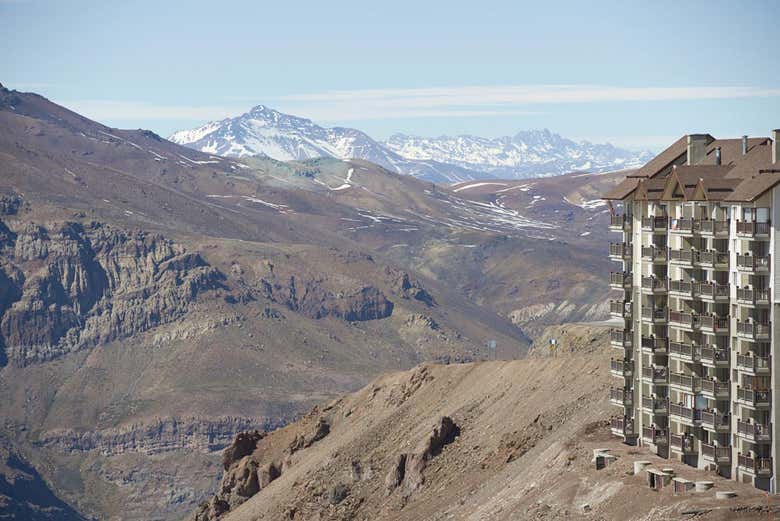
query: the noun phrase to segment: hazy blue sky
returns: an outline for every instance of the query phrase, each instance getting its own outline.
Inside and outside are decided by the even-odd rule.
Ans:
[[[354,125],[381,139],[396,131],[424,135],[466,133],[495,136],[526,129],[545,127],[571,137],[655,149],[682,133],[704,130],[719,136],[764,135],[780,125],[780,0],[732,1],[575,2],[538,0],[533,2],[327,1],[170,2],[160,1],[103,2],[0,0],[0,82],[11,88],[34,91],[112,126],[152,129],[164,135],[263,104],[331,125]]]

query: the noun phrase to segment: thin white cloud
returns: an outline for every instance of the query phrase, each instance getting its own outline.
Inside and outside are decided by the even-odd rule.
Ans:
[[[258,100],[282,111],[328,123],[365,120],[464,117],[518,116],[544,113],[536,110],[542,106],[556,104],[622,102],[651,102],[751,98],[780,96],[780,88],[769,88],[741,86],[677,87],[624,87],[593,85],[510,85],[499,86],[442,87],[438,88],[345,90],[268,97]],[[237,115],[248,109],[249,99],[238,105],[240,99],[232,98],[227,105],[168,105],[129,101],[95,100],[66,101],[65,105],[92,118],[100,120],[151,121],[169,120],[186,121],[208,121]]]

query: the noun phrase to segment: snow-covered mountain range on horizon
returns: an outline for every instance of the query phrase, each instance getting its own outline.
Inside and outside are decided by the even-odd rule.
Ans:
[[[505,178],[509,179],[543,177],[575,171],[601,172],[641,166],[652,156],[651,152],[633,152],[607,144],[594,144],[586,141],[576,142],[545,129],[519,132],[514,136],[487,138],[465,135],[457,136],[423,137],[395,134],[383,142],[375,140],[360,130],[344,127],[323,127],[308,119],[286,114],[260,104],[241,116],[208,123],[196,129],[179,131],[170,136],[170,141],[208,153],[231,157],[265,156],[282,161],[327,157],[364,159],[394,171],[430,181],[447,183],[486,178]]]

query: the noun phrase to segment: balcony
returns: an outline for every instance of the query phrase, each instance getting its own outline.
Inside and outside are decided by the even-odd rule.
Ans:
[[[669,416],[679,421],[693,425],[697,425],[701,419],[701,411],[699,410],[686,407],[680,404],[669,403]]]
[[[749,421],[738,420],[737,425],[737,435],[754,443],[772,442],[772,428],[771,424],[762,424]]]
[[[680,234],[688,235],[692,235],[693,231],[693,219],[687,218],[671,218],[670,221],[670,231]]]
[[[726,316],[724,317],[712,314],[714,315],[701,315],[698,317],[699,321],[699,327],[702,331],[714,333],[718,334],[719,333],[727,334],[729,329],[730,317]]]
[[[645,322],[657,325],[665,324],[667,322],[668,310],[667,308],[657,308],[643,307],[642,312],[642,320]]]
[[[678,296],[693,298],[693,289],[694,285],[691,281],[671,280],[671,278],[668,282],[668,289],[669,293]]]
[[[769,340],[771,329],[771,323],[760,323],[744,321],[737,321],[737,335],[740,337],[755,341],[760,340]]]
[[[624,416],[624,417],[611,418],[611,430],[613,434],[627,438],[633,438],[637,436],[634,430],[634,423],[633,419]]]
[[[700,323],[698,315],[694,315],[690,313],[683,312],[677,311],[670,311],[669,316],[669,323],[672,325],[689,329],[693,329],[694,327],[698,327]]]
[[[700,353],[700,347],[695,345],[678,342],[669,342],[669,353],[670,357],[690,363],[695,363],[699,361]]]
[[[771,373],[771,357],[756,356],[745,354],[738,354],[736,365],[739,370],[754,375],[767,375]]]
[[[729,367],[729,353],[728,349],[722,348],[715,346],[701,346],[699,360],[704,365],[710,367]]]
[[[610,272],[610,286],[617,289],[630,289],[632,282],[631,276],[626,272]]]
[[[771,401],[771,391],[767,390],[757,390],[738,387],[736,401],[743,405],[744,405],[754,408],[769,408]]]
[[[642,217],[642,226],[643,230],[653,231],[655,233],[666,233],[668,220],[666,216],[654,217]]]
[[[656,355],[661,354],[667,354],[668,350],[668,339],[661,337],[642,337],[641,342],[641,347],[643,351]]]
[[[632,344],[632,335],[629,330],[617,329],[610,329],[610,341],[613,347],[622,348],[620,349],[630,348]]]
[[[762,223],[752,222],[736,221],[736,231],[737,235],[749,237],[764,236],[768,237],[771,229],[771,222],[764,222]]]
[[[730,221],[728,220],[705,220],[695,219],[693,222],[693,232],[697,234],[718,237],[727,237],[729,233]]]
[[[667,367],[661,366],[646,366],[642,368],[642,379],[653,384],[658,385],[666,385],[667,383],[668,371]]]
[[[609,227],[610,231],[620,232],[630,227],[630,220],[626,219],[625,215],[619,214],[621,215],[611,215]]]
[[[737,288],[737,299],[740,304],[745,305],[750,305],[754,306],[759,305],[768,305],[770,300],[770,290],[765,288],[759,289],[750,288],[746,287],[747,288]]]
[[[630,244],[622,243],[609,243],[609,255],[610,259],[618,261],[627,261],[631,259],[632,255],[632,249]]]
[[[610,400],[612,404],[617,405],[623,407],[630,407],[633,403],[633,392],[630,390],[627,391],[623,388],[610,388]]]
[[[745,454],[738,454],[738,467],[739,469],[750,473],[757,476],[771,476],[773,463],[772,458],[753,457],[753,456]]]
[[[728,400],[730,393],[730,387],[729,382],[721,382],[708,378],[703,378],[700,382],[701,393],[717,400]]]
[[[642,396],[642,408],[648,411],[651,411],[654,415],[661,416],[666,416],[668,413],[668,399],[664,398],[656,398],[649,396]]]
[[[771,255],[760,255],[739,254],[737,257],[737,270],[753,273],[757,273],[768,272],[771,260]]]
[[[683,434],[670,434],[670,441],[669,443],[671,450],[686,455],[692,455],[696,454],[695,448],[694,439],[691,435]]]
[[[729,252],[709,251],[702,251],[700,252],[695,252],[693,258],[693,262],[696,266],[705,267],[722,270],[728,270],[729,264]]]
[[[731,447],[727,446],[718,446],[702,443],[701,445],[702,457],[707,460],[712,461],[719,465],[728,465],[731,461]]]
[[[693,265],[694,252],[690,249],[669,249],[669,262],[676,264],[691,266]]]
[[[727,301],[730,297],[730,287],[726,284],[721,284],[710,282],[700,282],[693,285],[694,296],[708,301]]]
[[[669,379],[670,384],[682,390],[692,393],[698,393],[701,389],[701,378],[695,376],[676,373],[671,373]]]
[[[662,278],[658,278],[653,276],[648,276],[646,277],[642,277],[641,281],[642,287],[643,292],[657,294],[667,293],[667,283],[666,279]]]
[[[668,432],[667,430],[654,427],[650,426],[651,427],[643,427],[642,432],[642,437],[646,442],[651,443],[655,445],[666,445],[668,442]]]
[[[613,376],[627,378],[625,377],[630,377],[633,373],[633,367],[634,365],[633,360],[617,359],[612,359],[610,362],[610,370]]]
[[[701,410],[701,426],[706,429],[721,433],[730,431],[730,417],[727,415],[718,413],[712,410]]]
[[[613,318],[618,318],[631,319],[631,303],[620,300],[610,300],[610,313]]]
[[[656,263],[666,263],[667,259],[667,253],[666,249],[653,246],[643,246],[641,251],[643,259]]]

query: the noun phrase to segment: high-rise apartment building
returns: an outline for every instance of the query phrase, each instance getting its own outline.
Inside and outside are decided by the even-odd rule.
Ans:
[[[620,240],[609,245],[609,256],[621,265],[610,277],[610,313],[621,321],[621,327],[611,330],[611,342],[619,354],[610,365],[615,381],[610,398],[619,411],[612,421],[612,430],[628,443],[645,445],[654,452],[774,492],[780,457],[778,453],[780,346],[780,166],[779,130],[773,131],[771,138],[716,139],[706,133],[684,136],[605,195],[612,211],[610,229],[621,234]]]

